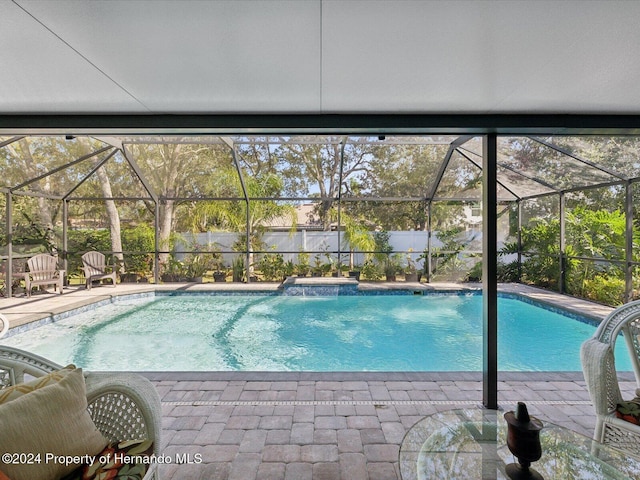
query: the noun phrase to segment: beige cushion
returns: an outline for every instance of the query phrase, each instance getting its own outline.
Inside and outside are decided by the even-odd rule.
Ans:
[[[51,384],[58,382],[77,367],[70,365],[64,368],[36,378],[28,382],[20,383],[0,390],[0,404],[6,403],[25,394],[44,387]]]
[[[40,454],[41,461],[28,465],[0,464],[0,469],[13,480],[55,480],[74,470],[79,465],[73,464],[56,463],[52,460],[47,461],[47,455],[96,455],[106,446],[107,442],[95,426],[87,410],[86,389],[81,369],[73,369],[58,382],[47,385],[0,405],[0,452],[35,454]]]

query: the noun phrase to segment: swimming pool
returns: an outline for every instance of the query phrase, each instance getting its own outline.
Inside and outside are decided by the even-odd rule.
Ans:
[[[346,295],[306,297],[267,295],[158,294],[139,298],[125,296],[112,303],[3,339],[3,343],[37,353],[62,364],[72,363],[93,370],[187,371],[228,370],[257,371],[480,371],[482,367],[482,295]],[[526,303],[513,296],[500,296],[498,301],[499,329],[498,369],[504,371],[576,371],[581,370],[579,352],[580,344],[594,333],[595,325]],[[621,364],[619,368],[626,370],[631,367]]]

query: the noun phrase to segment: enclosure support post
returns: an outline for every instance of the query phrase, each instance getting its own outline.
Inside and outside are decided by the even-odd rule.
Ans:
[[[160,234],[159,219],[160,214],[159,203],[159,199],[154,199],[155,203],[154,231],[155,232],[154,239],[154,246],[155,250],[154,259],[154,283],[158,284],[160,279],[159,270],[159,252],[160,248],[159,239]]]
[[[6,223],[7,245],[7,256],[8,254],[7,265],[5,272],[6,276],[5,281],[5,289],[7,297],[11,298],[13,294],[12,290],[13,286],[13,243],[12,220],[12,195],[9,190],[6,194]]]
[[[428,203],[428,209],[427,228],[428,232],[427,241],[427,257],[425,260],[426,272],[426,282],[429,283],[431,282],[431,275],[432,269],[431,256],[431,252],[432,244],[431,246],[432,234],[432,203],[430,200]]]
[[[483,180],[482,184],[483,210],[483,273],[482,277],[483,287],[483,404],[487,409],[498,409],[497,396],[498,389],[497,378],[497,260],[497,136],[494,132],[484,137],[483,146]]]
[[[565,289],[565,282],[566,278],[565,273],[565,250],[566,246],[565,235],[565,194],[561,192],[559,195],[559,211],[560,227],[559,250],[560,250],[559,257],[559,282],[558,289],[559,293],[564,293]]]
[[[247,189],[239,162],[235,146],[235,144],[231,138],[227,137],[220,137],[221,140],[226,143],[230,149],[234,164],[238,175],[246,206],[245,238],[246,242],[245,257],[245,262],[246,282],[250,284],[251,280],[250,270],[251,264],[251,249],[250,242],[251,238],[250,219],[250,203]]]
[[[522,281],[522,226],[522,203],[519,198],[517,201],[517,255],[518,275],[517,279],[519,283]]]
[[[633,299],[633,243],[633,191],[631,182],[627,181],[625,184],[625,253],[625,287],[624,302],[627,303]]]
[[[62,250],[63,268],[65,272],[64,284],[68,284],[69,269],[68,268],[68,201],[65,199],[63,199],[62,220]]]
[[[247,245],[246,254],[246,265],[245,269],[246,273],[246,283],[251,283],[250,267],[251,269],[251,250],[250,243],[251,239],[250,218],[250,205],[248,197],[245,197],[246,209],[246,222],[245,226],[246,238],[246,247]]]
[[[338,276],[341,276],[342,259],[341,244],[341,213],[342,203],[341,198],[343,177],[344,157],[344,153],[346,142],[346,137],[341,139],[340,150],[340,160],[338,192],[337,211],[337,264]]]

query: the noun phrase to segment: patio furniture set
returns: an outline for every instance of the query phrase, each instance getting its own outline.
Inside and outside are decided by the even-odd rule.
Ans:
[[[21,259],[13,262],[12,281],[12,288],[19,286],[21,281],[24,281],[26,296],[31,297],[33,287],[47,287],[53,285],[55,291],[63,294],[65,270],[58,268],[58,257],[47,254],[38,254],[29,258],[26,262]],[[111,285],[116,286],[116,269],[107,265],[105,255],[96,251],[91,251],[82,255],[83,269],[87,289],[91,289],[93,282],[107,279],[111,280]],[[7,277],[5,263],[4,261],[0,276],[5,277],[1,292],[4,296],[7,286]]]

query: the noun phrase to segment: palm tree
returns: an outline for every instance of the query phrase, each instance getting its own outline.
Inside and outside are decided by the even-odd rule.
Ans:
[[[375,239],[372,233],[364,223],[342,211],[340,215],[341,227],[343,230],[343,239],[349,247],[349,266],[350,270],[354,270],[354,259],[356,250],[367,252],[375,250]],[[333,208],[331,215],[332,218],[337,218],[337,212]],[[370,255],[365,253],[365,258]]]
[[[237,171],[233,168],[228,168],[218,172],[212,186],[212,196],[217,196],[223,198],[237,197],[239,199],[202,202],[197,202],[194,206],[191,213],[193,231],[205,231],[210,227],[239,233],[239,238],[234,247],[239,251],[245,251],[248,256],[250,270],[253,263],[253,252],[262,247],[262,236],[274,220],[282,219],[284,223],[290,225],[290,231],[295,233],[297,221],[297,214],[293,205],[285,204],[278,204],[275,199],[281,195],[284,185],[282,179],[273,173],[267,173],[254,176],[245,176],[244,181],[244,188]],[[254,198],[260,200],[250,200]]]

